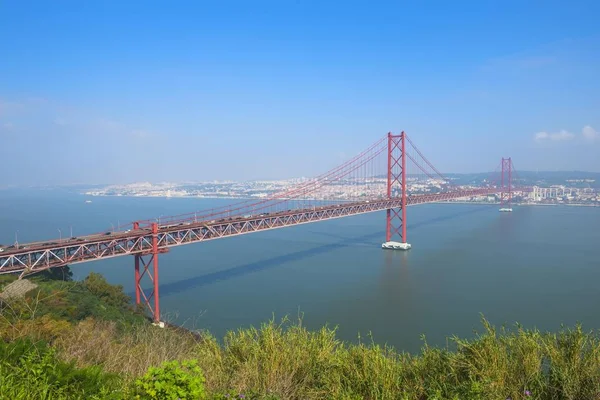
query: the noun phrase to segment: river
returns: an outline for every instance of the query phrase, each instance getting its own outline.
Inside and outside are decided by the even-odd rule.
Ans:
[[[408,253],[381,250],[384,239],[385,216],[382,212],[280,229],[175,248],[160,257],[161,308],[167,319],[191,328],[207,329],[220,338],[227,330],[259,324],[271,318],[303,316],[303,324],[312,329],[323,325],[338,326],[340,338],[354,341],[360,334],[364,339],[370,331],[376,343],[388,343],[400,350],[414,352],[422,345],[421,334],[425,335],[429,344],[443,346],[450,335],[471,337],[474,329],[481,329],[480,314],[496,325],[520,323],[527,327],[551,330],[581,322],[586,329],[600,328],[600,313],[597,306],[600,298],[600,208],[515,206],[513,213],[499,213],[496,206],[460,204],[431,204],[409,207],[408,212],[408,238],[413,247]],[[220,206],[228,201],[192,198],[92,197],[92,203],[84,203],[89,197],[65,190],[32,190],[0,190],[0,243],[23,242],[69,236],[72,229],[75,236],[109,229],[119,222],[176,214]],[[112,284],[121,284],[128,293],[133,293],[133,257],[119,258],[72,266],[76,279],[82,279],[91,271],[101,272]]]

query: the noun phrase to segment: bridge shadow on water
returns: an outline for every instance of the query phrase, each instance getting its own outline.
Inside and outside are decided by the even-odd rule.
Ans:
[[[380,230],[359,237],[349,238],[333,234],[321,232],[313,232],[313,233],[341,239],[334,243],[330,243],[291,253],[236,266],[228,269],[197,276],[161,285],[160,290],[161,295],[166,296],[190,289],[197,288],[213,284],[220,281],[232,279],[249,274],[274,268],[282,264],[289,262],[297,261],[336,250],[359,244],[368,244],[367,241],[382,237],[385,233]],[[428,225],[453,219],[466,215],[490,209],[484,206],[478,206],[478,207],[464,211],[446,215],[434,218],[414,224],[409,224],[407,228],[414,230]],[[128,294],[133,297],[136,294],[132,292]]]

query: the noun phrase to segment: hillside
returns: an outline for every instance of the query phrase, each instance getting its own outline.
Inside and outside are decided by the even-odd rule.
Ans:
[[[81,282],[72,282],[67,269],[30,278],[36,286],[20,298],[12,297],[2,300],[0,319],[0,397],[14,399],[128,399],[219,399],[234,398],[257,399],[524,399],[597,399],[600,394],[600,344],[597,334],[585,332],[579,327],[549,334],[520,328],[496,330],[483,319],[483,331],[471,340],[452,338],[448,349],[431,348],[425,342],[420,355],[410,355],[373,343],[369,337],[356,345],[339,342],[334,328],[326,327],[314,332],[306,330],[300,321],[268,321],[260,327],[230,332],[219,342],[207,332],[190,332],[182,329],[154,327],[141,313],[130,306],[130,300],[119,287],[107,284],[101,275],[93,273]],[[4,289],[15,277],[0,276],[0,289]]]
[[[579,171],[518,171],[514,177],[516,182],[520,185],[527,186],[539,186],[546,187],[554,185],[562,185],[579,188],[591,188],[600,189],[600,173]],[[473,184],[477,185],[481,184],[492,175],[491,171],[484,173],[458,174],[453,173],[445,174],[447,178],[451,179],[454,184],[462,185]]]

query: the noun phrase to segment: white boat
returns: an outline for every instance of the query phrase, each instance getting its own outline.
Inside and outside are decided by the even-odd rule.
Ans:
[[[92,203],[92,200],[86,200],[85,203]]]
[[[499,212],[511,212],[513,211],[512,208],[501,208],[500,207]]]
[[[409,250],[411,247],[411,245],[407,243],[396,242],[394,241],[390,241],[382,244],[382,248],[384,249],[399,250]]]

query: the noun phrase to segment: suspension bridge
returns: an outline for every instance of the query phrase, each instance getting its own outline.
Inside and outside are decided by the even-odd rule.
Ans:
[[[398,134],[388,133],[355,157],[323,174],[311,179],[304,180],[290,188],[259,199],[243,200],[220,208],[155,219],[134,221],[110,231],[65,239],[14,245],[0,251],[0,273],[18,273],[21,277],[48,269],[116,257],[131,255],[134,260],[135,302],[147,306],[155,322],[160,323],[159,280],[159,255],[177,246],[314,222],[385,210],[385,242],[381,245],[385,249],[409,250],[411,246],[407,241],[407,206],[483,196],[496,196],[504,210],[509,212],[514,188],[515,171],[511,158],[504,158],[482,186],[454,186],[419,150],[408,135],[403,132]],[[406,189],[410,179],[415,182],[414,189]],[[429,186],[420,188],[417,182],[428,182]],[[437,188],[435,193],[431,192],[431,184]]]

